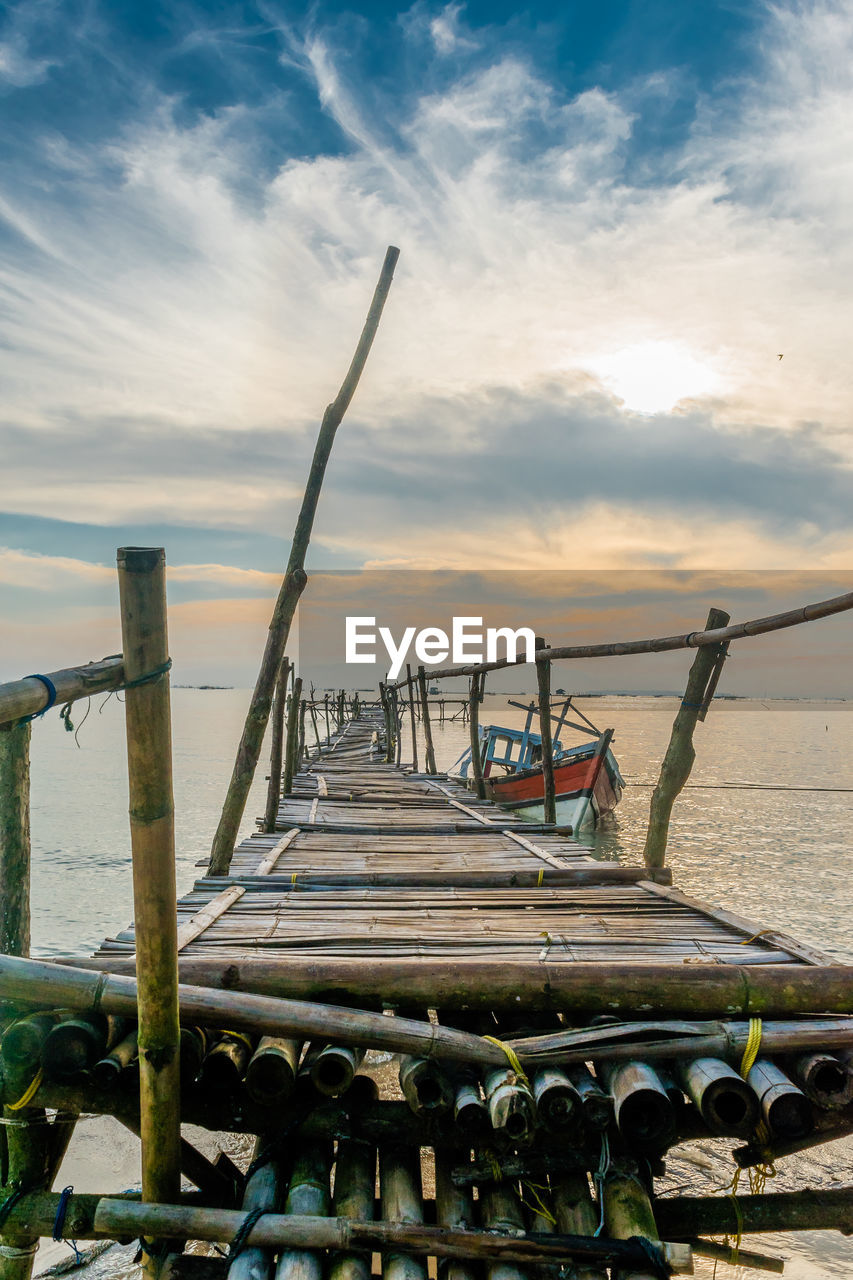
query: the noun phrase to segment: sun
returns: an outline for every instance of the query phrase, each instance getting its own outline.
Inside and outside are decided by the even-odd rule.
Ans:
[[[720,376],[706,363],[698,359],[682,344],[667,341],[646,341],[595,357],[588,365],[607,387],[631,410],[647,414],[670,411],[680,400],[707,395],[719,389]]]

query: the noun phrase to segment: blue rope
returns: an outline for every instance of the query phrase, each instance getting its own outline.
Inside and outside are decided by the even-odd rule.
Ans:
[[[57,690],[50,678],[44,675],[34,673],[24,678],[27,679],[35,679],[41,682],[45,687],[48,693],[48,700],[44,707],[38,711],[22,718],[17,723],[19,727],[31,722],[43,716],[55,705],[57,698]]]
[[[52,1239],[57,1242],[64,1242],[73,1250],[75,1261],[78,1265],[83,1261],[83,1255],[78,1249],[76,1240],[65,1240],[64,1235],[64,1229],[69,1201],[74,1189],[72,1184],[65,1187],[61,1193],[54,1221],[52,1233]]]

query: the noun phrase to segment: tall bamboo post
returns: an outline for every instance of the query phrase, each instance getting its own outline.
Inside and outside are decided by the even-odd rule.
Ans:
[[[433,775],[437,773],[431,728],[426,677],[424,665],[419,665],[417,677],[420,694],[422,719],[425,745],[426,765],[426,772]]]
[[[402,714],[399,708],[399,699],[396,687],[392,687],[391,692],[394,725],[395,741],[395,751],[394,762],[397,767],[400,767],[402,752]]]
[[[300,699],[298,731],[297,768],[301,768],[305,754],[305,719],[307,704],[305,699]]]
[[[289,666],[289,659],[285,657],[282,662],[277,681],[272,713],[272,730],[270,760],[270,772],[264,823],[264,831],[272,834],[275,830],[282,783],[282,764],[285,708]]]
[[[330,710],[329,705],[329,697],[327,692],[324,696],[324,706],[326,730],[326,745],[328,746],[331,740]]]
[[[141,1137],[142,1149],[142,1199],[173,1204],[180,1194],[180,1078],[174,816],[172,775],[168,638],[167,633],[165,555],[162,548],[120,548],[117,556],[126,691],[125,698],[133,878],[137,988],[138,992]]]
[[[0,953],[28,957],[30,945],[30,888],[31,866],[30,827],[30,722],[0,725],[0,901],[2,905],[0,916]]]
[[[304,565],[325,472],[337,430],[352,399],[372,345],[391,284],[399,250],[389,246],[364,327],[351,363],[337,396],[324,413],[293,539],[287,567],[271,621],[264,653],[246,719],[220,821],[214,838],[209,866],[210,875],[223,875],[227,873],[259,757],[270,711],[276,678],[298,600],[307,580]]]
[[[407,663],[406,667],[407,675],[407,687],[412,739],[412,766],[414,772],[418,772],[418,762],[417,729],[414,696],[414,682],[411,670],[411,666]]]
[[[302,682],[302,677],[296,677],[291,695],[287,725],[287,730],[283,784],[283,795],[291,795],[294,775],[296,771],[296,757],[298,746],[298,726],[301,702]]]
[[[710,645],[699,648],[690,670],[685,691],[674,722],[670,740],[661,768],[660,776],[651,799],[649,823],[643,855],[646,868],[664,867],[670,817],[674,803],[689,777],[695,758],[692,736],[698,718],[703,709],[706,691],[721,657],[720,645]],[[730,614],[713,607],[708,614],[706,629],[725,627],[730,619]]]
[[[544,822],[556,823],[556,795],[553,762],[553,745],[551,721],[550,682],[550,659],[536,659],[536,668],[544,792]],[[536,644],[537,650],[547,646],[537,638]]]
[[[311,716],[313,735],[314,733],[314,744],[315,754],[319,754],[320,748],[320,735],[317,718],[315,692],[312,684],[310,691],[309,707]]]
[[[485,673],[475,673],[471,677],[470,683],[469,706],[469,733],[471,752],[472,776],[477,794],[481,800],[486,796],[479,730],[479,704],[482,699]]]

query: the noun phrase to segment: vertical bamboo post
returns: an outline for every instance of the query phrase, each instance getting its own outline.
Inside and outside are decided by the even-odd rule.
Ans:
[[[126,690],[125,695],[139,1025],[140,1096],[143,1200],[174,1204],[180,1193],[180,1077],[175,859],[165,565],[165,554],[162,548],[120,548],[117,556]]]
[[[394,763],[398,768],[401,762],[402,748],[402,714],[399,709],[399,702],[398,693],[396,687],[392,687],[391,692],[395,738],[395,750]]]
[[[293,536],[288,563],[270,623],[265,649],[246,719],[221,817],[212,846],[209,868],[211,876],[227,873],[259,757],[270,711],[276,678],[298,601],[307,580],[304,566],[325,473],[337,430],[353,397],[373,342],[390,288],[399,252],[395,246],[389,246],[363,329],[353,357],[337,396],[327,407],[324,413],[299,514]]]
[[[326,745],[328,746],[331,740],[330,709],[328,692],[324,696],[324,707],[326,731]]]
[[[614,1172],[603,1186],[605,1225],[606,1234],[616,1239],[628,1239],[638,1236],[648,1240],[653,1244],[659,1245],[659,1238],[649,1197],[635,1176]],[[618,1272],[620,1280],[654,1280],[659,1271],[650,1265]]]
[[[469,701],[469,732],[472,768],[472,776],[476,792],[480,799],[484,799],[486,794],[484,778],[479,729],[479,704],[482,699],[485,673],[475,673],[471,675]]]
[[[30,945],[30,891],[31,869],[30,824],[30,748],[31,727],[28,723],[0,725],[0,901],[2,905],[0,916],[0,954],[28,957]]]
[[[298,724],[301,701],[302,677],[296,677],[291,697],[287,725],[287,730],[283,784],[283,795],[291,795],[294,775],[296,771],[296,756],[298,744]]]
[[[414,683],[410,664],[407,663],[406,667],[407,675],[407,688],[411,726],[412,744],[412,767],[414,772],[418,772],[418,762],[417,729],[414,696]]]
[[[422,718],[425,745],[426,767],[426,772],[433,775],[437,773],[431,728],[426,677],[424,665],[419,665],[417,677],[420,694]]]
[[[272,721],[271,734],[270,772],[264,823],[264,832],[269,833],[275,832],[277,815],[282,783],[282,765],[285,703],[288,678],[289,660],[285,657],[280,668],[271,716]]]
[[[556,795],[553,762],[553,746],[551,722],[550,677],[550,659],[536,659],[536,666],[544,793],[544,822],[549,823],[556,823]],[[547,647],[537,638],[536,645],[537,649]]]
[[[299,714],[298,739],[297,758],[297,769],[301,768],[305,752],[305,719],[307,704],[305,699],[300,699]]]
[[[708,645],[699,648],[690,670],[685,691],[673,724],[670,741],[662,764],[659,779],[651,798],[649,824],[644,849],[644,862],[647,868],[664,867],[670,818],[675,801],[689,777],[695,758],[695,751],[692,740],[693,732],[703,704],[705,692],[720,657],[720,645]],[[706,630],[727,626],[731,616],[723,610],[712,608],[708,615]]]
[[[316,700],[313,685],[310,690],[310,696],[309,707],[311,716],[313,735],[314,733],[314,744],[315,754],[319,754],[320,750],[320,736],[316,711]]]

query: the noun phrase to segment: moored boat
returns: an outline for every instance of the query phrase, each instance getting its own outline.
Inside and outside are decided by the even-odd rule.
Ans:
[[[610,746],[613,735],[612,728],[601,732],[574,706],[569,696],[558,713],[551,713],[557,724],[553,739],[554,775],[557,823],[576,832],[594,826],[602,816],[612,812],[622,796],[624,781]],[[541,735],[531,731],[536,708],[532,703],[525,709],[527,716],[523,730],[494,725],[480,726],[480,752],[487,798],[529,821],[544,820],[544,782]],[[470,747],[448,772],[471,786],[473,779]],[[596,733],[595,738],[570,747],[563,746],[558,734],[564,728]],[[586,722],[582,725],[566,720],[570,709]]]

